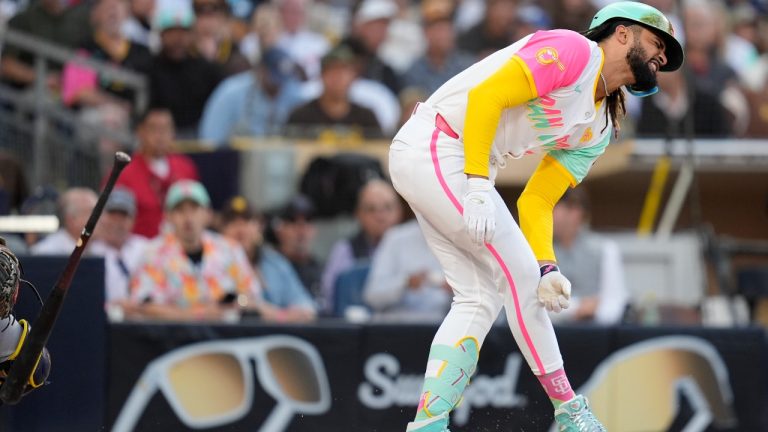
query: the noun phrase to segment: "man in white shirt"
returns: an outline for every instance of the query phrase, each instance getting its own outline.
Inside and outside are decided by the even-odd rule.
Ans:
[[[114,189],[105,205],[103,213],[96,227],[95,240],[91,246],[91,251],[94,255],[103,256],[105,261],[105,276],[106,300],[107,304],[114,304],[126,299],[129,294],[129,285],[131,273],[136,269],[143,254],[147,241],[145,237],[132,233],[136,212],[136,202],[133,193],[126,188],[119,187]]]
[[[451,303],[452,293],[439,262],[430,249],[416,220],[412,220],[393,227],[386,232],[374,254],[369,275],[363,293],[364,302],[372,308],[376,317],[389,320],[438,321],[443,319]]]
[[[58,215],[60,223],[59,230],[47,236],[30,248],[32,255],[68,255],[73,251],[83,229],[98,199],[96,193],[91,189],[78,187],[69,189],[60,197],[58,204]]]

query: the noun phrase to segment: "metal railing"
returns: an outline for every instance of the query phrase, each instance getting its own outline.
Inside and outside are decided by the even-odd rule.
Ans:
[[[0,103],[4,106],[0,113],[0,147],[17,156],[29,174],[31,185],[49,184],[64,187],[74,184],[97,187],[101,177],[99,139],[109,139],[126,148],[131,146],[134,140],[129,127],[122,130],[116,130],[104,124],[96,124],[84,121],[78,110],[67,107],[50,92],[46,85],[46,79],[53,63],[62,65],[73,62],[91,69],[102,79],[120,82],[135,95],[131,106],[134,114],[144,111],[148,103],[148,83],[144,76],[109,63],[80,56],[76,52],[30,34],[3,28],[0,32],[0,43],[3,47],[11,46],[31,54],[34,59],[35,81],[30,87],[20,89],[0,83]],[[84,139],[81,132],[87,132],[89,139]]]

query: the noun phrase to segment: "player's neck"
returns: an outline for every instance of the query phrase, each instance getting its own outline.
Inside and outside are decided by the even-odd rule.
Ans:
[[[600,45],[604,52],[605,58],[601,72],[605,78],[608,94],[612,93],[619,88],[623,86],[634,82],[634,78],[626,58],[626,51],[620,46],[618,47],[612,44],[602,43]],[[603,86],[603,83],[598,83],[598,89]]]

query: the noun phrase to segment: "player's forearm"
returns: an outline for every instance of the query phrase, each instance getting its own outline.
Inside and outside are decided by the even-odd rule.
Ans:
[[[518,201],[519,219],[521,229],[532,249],[536,258],[541,264],[552,263],[556,261],[553,244],[553,210],[555,205],[570,184],[570,178],[556,160],[545,157],[529,180]]]

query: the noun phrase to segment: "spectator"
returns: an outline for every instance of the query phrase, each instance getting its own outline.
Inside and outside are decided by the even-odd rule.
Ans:
[[[422,3],[423,30],[427,41],[427,47],[425,55],[417,59],[404,75],[404,84],[408,87],[417,87],[429,96],[449,79],[471,65],[475,61],[474,57],[456,49],[455,42],[456,37],[453,24],[453,3],[449,0],[428,0]]]
[[[726,64],[723,51],[724,41],[726,37],[723,24],[723,18],[725,14],[724,6],[718,1],[711,2],[704,0],[690,0],[683,3],[684,30],[686,35],[685,50],[686,64],[691,73],[691,78],[697,87],[704,91],[717,96],[721,103],[726,108],[734,135],[740,136],[745,132],[749,122],[749,112],[748,103],[745,96],[739,87],[736,74],[732,68]]]
[[[129,11],[128,0],[98,0],[93,7],[91,15],[91,20],[93,27],[93,33],[87,41],[80,46],[89,57],[114,64],[140,74],[148,75],[152,62],[152,55],[146,47],[133,42],[124,35],[121,30],[128,17]],[[126,111],[130,111],[129,106],[134,102],[135,96],[133,91],[127,87],[123,82],[110,80],[105,77],[100,77],[96,80],[97,86],[91,89],[86,89],[76,96],[75,103],[90,106],[122,102]]]
[[[388,182],[378,179],[374,179],[365,184],[359,191],[355,212],[355,216],[360,227],[358,232],[350,238],[340,240],[333,246],[322,275],[322,296],[323,304],[327,307],[334,304],[334,289],[337,278],[340,274],[352,268],[357,264],[369,262],[380,241],[388,229],[401,221],[402,215],[402,205],[393,187]]]
[[[552,28],[552,22],[550,17],[545,10],[538,6],[530,4],[517,7],[516,18],[512,39],[517,40],[521,39],[526,36],[540,30],[547,30]]]
[[[151,18],[154,12],[156,0],[129,0],[129,16],[122,26],[122,32],[127,38],[133,42],[146,47],[150,47],[151,35]]]
[[[422,30],[420,4],[408,0],[393,0],[398,9],[390,23],[385,40],[379,48],[377,54],[385,64],[390,65],[399,76],[423,53],[426,46],[426,42]],[[451,2],[454,0],[445,0]]]
[[[299,87],[299,83],[294,74],[294,65],[285,53],[276,48],[271,48],[263,54],[261,61],[252,70],[231,77],[222,82],[207,101],[200,126],[199,138],[218,146],[225,145],[232,136],[271,136],[281,133],[290,112],[303,101]]]
[[[193,52],[198,56],[220,66],[225,76],[230,76],[247,70],[252,66],[241,52],[234,38],[230,24],[230,9],[226,0],[193,0],[193,6],[196,18],[193,28]]]
[[[429,248],[418,224],[415,219],[389,229],[384,235],[373,257],[370,271],[363,294],[364,302],[374,311],[374,317],[390,320],[413,320],[440,321],[448,311],[452,296],[452,291],[446,280],[439,262]]]
[[[483,20],[458,37],[458,47],[474,55],[478,58],[483,58],[492,52],[507,47],[512,41],[513,28],[516,15],[516,0],[487,0],[485,14]]]
[[[76,187],[66,190],[59,199],[57,209],[60,226],[59,230],[47,236],[37,243],[31,246],[30,250],[33,255],[69,255],[74,249],[82,231],[98,199],[96,194],[92,189]]]
[[[137,202],[137,212],[133,232],[151,239],[157,235],[163,218],[163,205],[169,186],[180,179],[198,179],[199,175],[193,162],[187,156],[172,153],[175,133],[173,119],[170,112],[166,108],[151,107],[139,118],[135,131],[138,142],[138,146],[132,157],[132,161],[124,170],[116,184],[125,186],[133,192]]]
[[[206,101],[223,77],[221,68],[205,59],[192,56],[192,36],[191,29],[195,20],[192,12],[183,6],[180,10],[159,10],[155,18],[154,27],[160,34],[160,52],[154,59],[150,73],[150,88],[153,104],[168,107],[172,114],[179,136],[187,138],[196,136],[198,126]]]
[[[264,244],[263,231],[263,224],[260,216],[253,212],[244,197],[238,196],[228,201],[221,214],[221,232],[225,237],[235,241],[242,245],[255,273],[262,286],[264,299],[275,307],[276,314],[275,319],[284,322],[305,322],[313,320],[316,316],[316,309],[312,298],[302,283],[289,261],[273,248]]]
[[[572,293],[570,307],[559,313],[549,313],[553,322],[589,321],[601,324],[616,324],[621,322],[628,299],[628,295],[620,251],[616,243],[600,236],[590,230],[588,226],[589,216],[589,203],[586,191],[582,187],[567,190],[554,209],[553,222],[554,248],[560,270],[572,282]]]
[[[357,60],[355,55],[347,45],[339,45],[323,57],[322,64],[322,72],[323,92],[319,97],[293,111],[288,119],[287,133],[292,136],[302,136],[315,138],[325,130],[331,128],[337,131],[341,130],[370,138],[377,138],[382,136],[381,128],[373,112],[351,101],[349,94],[350,87],[357,76]]]
[[[688,80],[683,69],[675,71],[658,75],[659,93],[642,99],[642,110],[636,125],[636,134],[641,137],[666,137],[675,138],[687,136],[688,123],[693,127],[691,131],[696,137],[709,138],[719,138],[731,136],[731,126],[724,108],[717,97],[702,90]]]
[[[88,2],[69,2],[57,0],[41,0],[30,2],[29,6],[11,19],[8,24],[9,29],[19,31],[52,43],[68,48],[75,48],[81,45],[91,34],[91,28],[89,24],[89,12],[90,8]],[[2,52],[2,59],[0,63],[0,73],[4,81],[19,87],[25,87],[37,80],[33,64],[34,57],[31,53],[20,49],[12,45],[4,45]],[[59,71],[62,65],[52,64],[52,72],[47,78],[47,84],[49,88],[56,90],[60,89],[60,80]]]
[[[590,23],[597,10],[597,9],[591,0],[555,0],[551,2],[551,8],[549,15],[553,17],[553,28],[561,28],[579,32],[584,30],[585,23]]]
[[[329,43],[322,35],[308,29],[306,23],[306,16],[312,5],[314,0],[276,0],[276,4],[283,25],[283,29],[277,42],[277,47],[285,51],[301,69],[303,77],[309,80],[318,79],[320,75],[321,59],[327,52],[330,47]]]
[[[24,167],[19,159],[15,156],[4,151],[0,151],[0,189],[4,191],[5,195],[7,213],[14,213],[19,211],[29,192],[28,190],[27,177]]]
[[[58,211],[59,193],[52,186],[38,186],[32,192],[30,196],[25,199],[21,206],[20,215],[25,216],[49,216],[57,217]],[[32,245],[36,244],[42,237],[40,231],[24,232],[23,235],[24,241],[27,246],[23,248],[17,248],[11,249],[15,251],[18,250],[28,252]]]
[[[368,79],[382,83],[394,94],[398,94],[401,88],[398,76],[392,67],[387,64],[379,57],[378,52],[387,37],[390,23],[399,10],[393,0],[363,0],[359,8],[354,15],[350,37],[345,40],[346,44],[353,48],[361,60],[361,76]]]
[[[132,319],[141,317],[174,320],[221,320],[237,314],[241,306],[260,310],[263,306],[259,284],[255,278],[242,248],[237,243],[205,229],[210,220],[210,199],[203,185],[195,181],[183,180],[173,184],[168,192],[165,203],[166,216],[172,229],[150,242],[131,281],[131,299],[125,314]]]
[[[314,298],[318,298],[322,268],[320,263],[312,253],[312,246],[318,231],[314,223],[314,216],[315,210],[310,200],[302,195],[297,195],[273,217],[270,226],[271,239],[280,253],[289,260],[301,281]]]
[[[94,234],[94,241],[90,246],[93,255],[103,256],[105,261],[105,276],[106,300],[107,304],[121,304],[128,300],[131,274],[135,272],[143,256],[147,243],[147,238],[132,233],[136,212],[136,203],[132,191],[122,187],[116,187],[111,193],[105,205]]]

